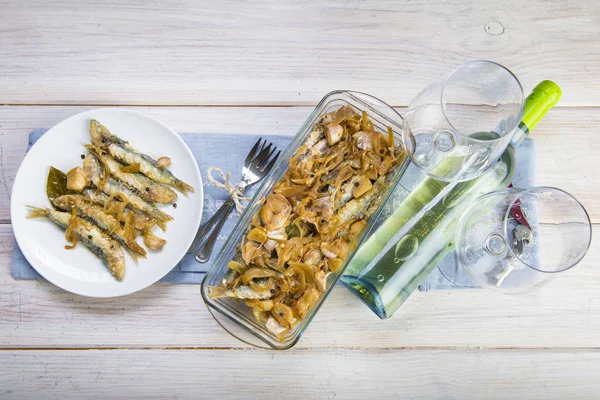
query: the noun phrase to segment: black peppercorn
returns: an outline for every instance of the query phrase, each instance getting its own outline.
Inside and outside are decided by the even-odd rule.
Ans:
[[[92,239],[92,235],[88,235],[88,239],[91,240]]]
[[[80,157],[82,158],[80,159],[85,159],[85,155],[83,154],[82,153]]]
[[[149,189],[151,188],[147,187],[144,189],[148,192],[151,190]]]
[[[359,182],[355,182],[354,184],[357,188],[359,186]]]
[[[173,207],[176,208],[177,208],[177,203],[173,203]]]

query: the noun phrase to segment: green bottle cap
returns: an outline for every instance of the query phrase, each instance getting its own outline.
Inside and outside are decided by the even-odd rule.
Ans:
[[[525,104],[524,114],[521,122],[526,126],[522,127],[526,132],[533,129],[550,109],[557,104],[563,92],[557,84],[549,80],[544,80],[535,87],[527,98]]]

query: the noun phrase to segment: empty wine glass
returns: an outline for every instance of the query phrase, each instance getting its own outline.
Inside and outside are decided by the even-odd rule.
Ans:
[[[456,232],[456,249],[459,262],[475,282],[483,287],[507,293],[522,293],[533,289],[547,282],[558,274],[575,266],[585,255],[591,243],[591,224],[588,214],[580,202],[569,194],[559,189],[548,187],[537,187],[529,189],[518,189],[514,188],[493,192],[480,197],[471,204],[459,219]]]
[[[522,119],[525,99],[521,85],[513,73],[501,65],[490,61],[472,61],[461,66],[445,78],[430,85],[418,94],[410,104],[404,116],[405,122],[403,129],[404,141],[409,155],[414,163],[432,177],[449,182],[455,180],[469,180],[481,175],[492,165],[497,162],[509,143],[513,133]]]

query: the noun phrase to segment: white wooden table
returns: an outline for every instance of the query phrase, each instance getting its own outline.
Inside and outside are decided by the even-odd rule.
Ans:
[[[392,320],[380,321],[345,289],[337,287],[296,348],[286,352],[252,350],[230,337],[210,318],[196,286],[157,284],[125,298],[96,300],[72,295],[44,281],[15,281],[11,275],[13,239],[9,215],[10,190],[32,127],[50,127],[67,116],[98,106],[126,106],[154,115],[178,131],[294,134],[317,101],[330,90],[345,88],[369,92],[398,107],[406,106],[422,87],[467,60],[492,59],[509,67],[519,76],[527,92],[543,78],[554,79],[563,89],[563,99],[534,132],[537,148],[537,184],[558,186],[574,194],[585,204],[595,224],[600,222],[600,2],[594,1],[549,2],[538,0],[496,2],[460,1],[264,1],[258,2],[161,0],[157,1],[0,1],[0,398],[115,398],[119,397],[294,398],[598,398],[600,391],[600,248],[595,242],[583,263],[541,290],[525,296],[503,296],[480,290],[415,293]]]

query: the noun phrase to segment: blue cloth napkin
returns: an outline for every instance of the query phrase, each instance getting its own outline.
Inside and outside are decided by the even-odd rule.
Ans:
[[[231,181],[239,180],[243,161],[259,135],[181,133],[180,135],[189,147],[196,158],[203,180],[204,198],[203,225],[227,199],[227,193],[210,182],[207,177],[207,169],[211,166],[216,166],[225,171],[231,171]],[[434,270],[419,288],[423,291],[435,289],[446,289],[476,286],[458,265],[453,252],[440,263],[442,268]],[[166,282],[200,284],[211,263],[200,264],[196,262],[192,255],[186,255],[161,281]],[[534,150],[532,140],[525,140],[517,150],[518,165],[514,185],[520,187],[530,187],[533,182]],[[12,274],[15,279],[38,279],[42,278],[28,263],[15,241],[13,255]],[[238,220],[238,214],[232,213],[224,225],[213,250],[213,260]],[[285,149],[293,136],[260,135],[264,138],[272,142],[280,149]],[[30,133],[27,151],[45,133],[48,129],[36,129]],[[246,195],[253,196],[255,188],[247,191]],[[386,205],[393,207],[393,201]]]
[[[225,172],[231,171],[230,179],[234,182],[241,180],[241,171],[243,163],[248,153],[259,137],[263,138],[275,144],[279,149],[284,150],[291,140],[291,136],[225,134],[204,134],[182,133],[180,135],[194,155],[202,175],[204,194],[203,224],[211,217],[228,198],[227,192],[211,183],[207,176],[207,169],[212,166],[217,166]],[[195,261],[193,255],[186,255],[161,281],[165,282],[199,284],[210,267],[210,263],[201,264]],[[27,261],[15,241],[12,266],[12,276],[17,279],[43,279]],[[213,260],[239,218],[235,211],[229,215],[214,246],[211,260]],[[45,133],[48,129],[37,129],[30,133],[27,151]],[[256,188],[250,188],[244,195],[252,196]]]

